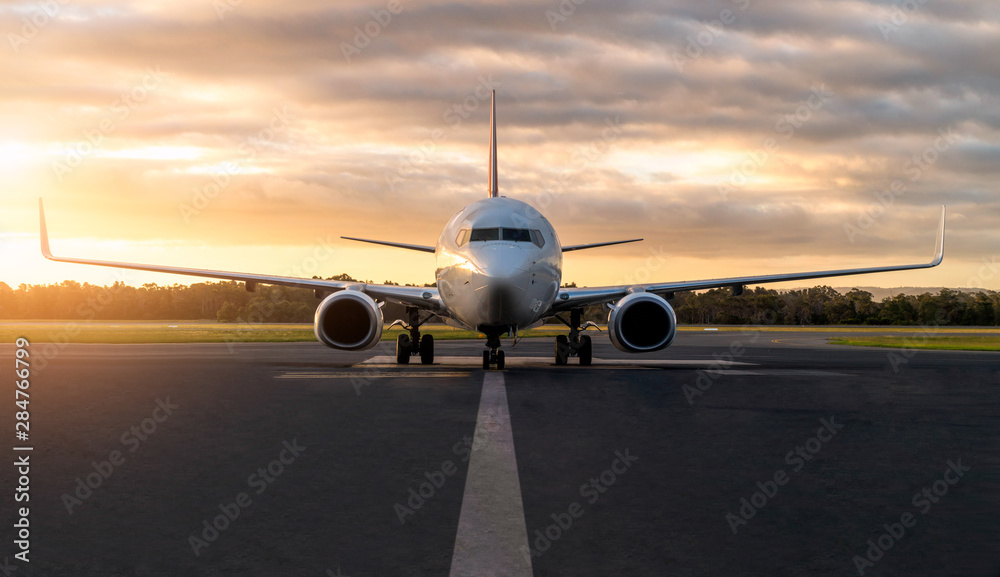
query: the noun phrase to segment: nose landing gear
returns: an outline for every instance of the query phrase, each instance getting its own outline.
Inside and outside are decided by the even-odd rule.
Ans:
[[[389,328],[398,324],[410,332],[407,334],[402,334],[397,337],[396,350],[396,358],[397,364],[408,364],[411,356],[419,355],[423,365],[433,364],[434,356],[434,345],[433,336],[429,334],[421,336],[419,327],[432,317],[432,315],[423,320],[419,319],[419,310],[415,307],[407,307],[408,322],[397,320],[390,324]]]
[[[505,356],[504,351],[500,350],[501,343],[499,333],[487,333],[487,344],[488,350],[483,350],[483,370],[489,370],[494,365],[497,370],[503,370],[505,367]]]
[[[555,317],[570,328],[569,336],[561,335],[556,336],[555,355],[555,365],[566,365],[571,356],[579,357],[581,366],[590,366],[592,362],[592,342],[589,335],[579,334],[588,327],[597,325],[591,322],[586,323],[581,331],[581,323],[582,309],[571,309],[571,320],[567,322],[559,316]]]

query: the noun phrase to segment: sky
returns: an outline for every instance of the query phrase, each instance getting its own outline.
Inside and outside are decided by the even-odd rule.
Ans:
[[[340,235],[433,245],[450,216],[487,193],[489,90],[497,90],[499,193],[532,204],[553,223],[564,245],[643,237],[645,242],[565,254],[564,281],[587,285],[684,280],[930,261],[941,204],[949,206],[946,259],[937,269],[828,280],[833,286],[939,286],[1000,288],[1000,144],[1000,5],[994,1],[717,0],[421,2],[409,0],[263,2],[250,0],[107,2],[44,0],[0,3],[0,175],[0,283],[192,283],[200,279],[46,262],[38,251],[38,199],[44,198],[53,252],[61,255],[262,273],[330,276],[344,272],[361,279],[421,284],[434,281],[434,255],[341,241]]]

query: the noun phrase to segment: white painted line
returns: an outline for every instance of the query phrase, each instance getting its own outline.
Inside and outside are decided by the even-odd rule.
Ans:
[[[647,368],[709,368],[747,366],[757,366],[757,363],[712,359],[714,358],[696,359],[653,359],[637,356],[631,359],[612,359],[594,358],[591,368],[614,367],[625,367],[638,369]],[[562,369],[576,369],[580,366],[572,364],[568,367],[556,367],[552,357],[520,356],[511,353],[506,359],[506,366],[543,366]],[[481,356],[441,356],[435,358],[435,364],[424,368],[429,369],[452,366],[481,366]],[[398,367],[395,357],[385,356],[374,356],[358,364]],[[576,359],[571,359],[570,363],[576,363]]]
[[[448,378],[467,377],[473,373],[466,371],[400,371],[396,370],[381,373],[360,371],[314,372],[286,372],[275,375],[274,379],[339,379],[362,378],[372,379],[379,378]]]
[[[486,372],[484,381],[450,573],[452,577],[490,576],[531,577],[532,573],[527,534],[503,373],[499,372]]]

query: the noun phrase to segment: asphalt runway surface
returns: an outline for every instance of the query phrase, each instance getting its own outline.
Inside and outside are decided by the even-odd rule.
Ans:
[[[505,343],[508,369],[486,373],[481,368],[481,341],[438,341],[436,365],[395,366],[389,348],[362,355],[335,352],[317,343],[264,344],[70,345],[55,349],[33,344],[29,442],[15,441],[13,403],[0,416],[10,447],[30,445],[30,468],[30,563],[15,561],[18,467],[2,466],[1,575],[199,576],[592,575],[917,575],[1000,576],[1000,354],[851,348],[824,344],[834,333],[773,332],[680,332],[672,348],[648,356],[616,352],[604,336],[594,334],[594,367],[553,365],[551,338]],[[0,345],[0,368],[14,372],[14,346]]]

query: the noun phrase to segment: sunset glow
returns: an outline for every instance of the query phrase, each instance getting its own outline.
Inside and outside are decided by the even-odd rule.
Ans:
[[[613,284],[640,271],[653,250],[669,256],[651,280],[673,280],[927,261],[932,252],[939,204],[949,205],[947,258],[939,269],[830,281],[833,285],[1000,287],[1000,226],[997,57],[1000,32],[993,3],[925,4],[894,25],[890,4],[856,1],[651,3],[647,6],[586,2],[566,16],[557,2],[401,3],[401,12],[390,14],[386,2],[219,2],[71,2],[48,14],[39,2],[0,7],[0,27],[4,32],[0,118],[0,203],[0,280],[8,284],[61,282],[192,283],[195,279],[46,262],[39,253],[37,199],[44,197],[53,251],[70,256],[277,274],[289,273],[325,242],[336,250],[310,274],[423,284],[434,281],[433,256],[348,242],[341,235],[432,245],[451,214],[487,193],[488,89],[497,89],[499,181],[501,194],[533,204],[552,221],[565,245],[643,236],[646,242],[566,255],[564,280],[584,285]],[[895,179],[905,184],[905,193],[885,196]]]

